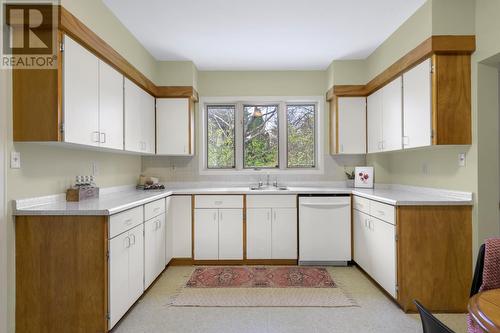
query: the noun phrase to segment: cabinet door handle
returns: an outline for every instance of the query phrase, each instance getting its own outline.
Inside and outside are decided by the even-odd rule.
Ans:
[[[223,219],[223,212],[221,211],[219,211],[219,216],[221,222]]]
[[[132,240],[131,245],[135,245],[136,241],[136,239],[135,234],[131,234]]]
[[[125,246],[125,248],[129,248],[131,245],[130,237],[126,237],[124,240]]]
[[[408,146],[409,144],[409,137],[407,136],[403,136],[403,145]]]
[[[267,215],[267,219],[269,222],[270,218],[270,213],[268,210]]]
[[[94,131],[93,133],[92,131],[93,137],[93,141],[97,143],[101,142],[100,141],[100,132],[96,131]]]
[[[214,221],[218,220],[217,219],[217,212],[214,212],[213,217]]]
[[[102,132],[100,134],[100,143],[106,143],[106,133]]]
[[[274,220],[275,222],[277,218],[277,214],[275,210],[273,212],[274,218],[273,216]]]

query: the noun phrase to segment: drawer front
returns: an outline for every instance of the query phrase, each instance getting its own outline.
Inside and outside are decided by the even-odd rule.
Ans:
[[[144,205],[144,220],[146,221],[152,218],[162,214],[166,211],[165,199],[160,199]]]
[[[375,201],[371,201],[370,204],[370,215],[384,221],[389,223],[395,225],[395,207],[387,204],[382,203]]]
[[[195,208],[243,208],[243,195],[195,195]]]
[[[111,216],[110,215],[109,222],[109,238],[112,238],[144,222],[143,206],[140,206]]]
[[[246,204],[247,208],[296,208],[297,199],[295,195],[247,195],[246,200]]]
[[[368,199],[357,196],[353,196],[353,208],[364,213],[369,214],[370,214],[370,200]]]

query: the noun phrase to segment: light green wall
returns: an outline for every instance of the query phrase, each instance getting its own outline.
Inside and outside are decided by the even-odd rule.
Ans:
[[[197,69],[193,62],[189,61],[159,61],[157,64],[157,79],[155,83],[162,86],[192,86],[197,88],[197,75],[198,77]]]
[[[198,76],[198,91],[201,96],[316,96],[325,94],[325,71],[199,71]]]
[[[334,60],[329,66],[326,71],[326,84],[327,90],[334,85],[361,85],[366,83],[368,75],[367,70],[367,64],[366,60],[363,59],[359,60]]]
[[[107,43],[123,56],[135,67],[152,81],[156,82],[156,61],[148,52],[116,17],[101,0],[61,0],[61,5],[83,22],[87,26]]]
[[[432,35],[473,35],[475,32],[475,19],[474,15],[476,2],[475,0],[432,0]]]
[[[368,72],[367,79],[370,80],[388,67],[423,41],[432,35],[432,2],[429,0],[421,7],[367,58],[367,68]]]

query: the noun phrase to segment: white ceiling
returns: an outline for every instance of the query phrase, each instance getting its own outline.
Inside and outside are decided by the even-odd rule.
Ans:
[[[200,70],[323,70],[335,59],[359,59],[367,57],[409,17],[423,4],[426,0],[176,0],[103,0],[119,19],[157,60],[192,60]]]

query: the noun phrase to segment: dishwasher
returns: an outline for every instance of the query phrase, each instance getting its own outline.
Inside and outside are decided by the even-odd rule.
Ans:
[[[351,259],[351,198],[349,194],[326,194],[321,195],[299,195],[299,265],[332,265],[345,266]]]

